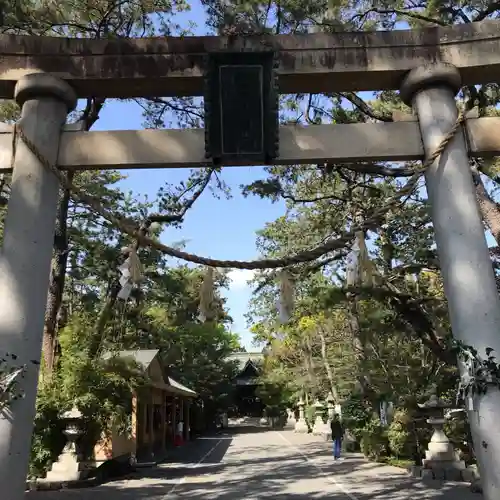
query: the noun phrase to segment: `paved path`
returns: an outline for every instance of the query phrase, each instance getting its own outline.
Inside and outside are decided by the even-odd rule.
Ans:
[[[268,497],[278,500],[440,500],[481,500],[481,495],[471,493],[465,485],[435,482],[427,483],[411,479],[401,469],[368,462],[358,455],[347,456],[346,461],[335,463],[331,460],[327,444],[307,435],[297,435],[290,431],[265,431],[249,427],[208,438],[201,439],[189,446],[190,461],[181,460],[181,455],[174,461],[156,468],[142,470],[135,478],[110,483],[90,489],[26,493],[26,500],[237,500],[260,500]]]

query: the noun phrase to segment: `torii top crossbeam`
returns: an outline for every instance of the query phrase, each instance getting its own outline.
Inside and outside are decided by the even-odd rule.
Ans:
[[[279,89],[281,93],[312,93],[398,89],[404,74],[420,64],[440,61],[452,64],[460,70],[463,84],[476,84],[496,81],[500,72],[500,20],[412,30],[299,35],[220,37],[168,37],[144,39],[97,40],[52,37],[0,35],[0,98],[12,98],[15,82],[27,73],[39,72],[51,73],[68,80],[80,97],[106,97],[115,98],[202,95],[206,60],[206,54],[223,50],[275,51],[279,62]]]

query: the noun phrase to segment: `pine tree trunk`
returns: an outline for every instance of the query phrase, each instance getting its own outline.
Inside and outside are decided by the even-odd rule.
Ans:
[[[321,346],[321,355],[323,362],[325,370],[329,383],[332,394],[336,403],[340,402],[339,392],[338,391],[334,381],[333,371],[329,362],[327,356],[326,340],[323,332],[319,331],[318,333],[320,338]]]
[[[313,356],[312,351],[311,340],[307,334],[304,339],[306,348],[305,352],[307,372],[310,383],[310,389],[313,393],[313,397],[317,395],[317,389],[315,375],[315,365]]]
[[[111,285],[109,294],[103,307],[97,319],[95,328],[93,334],[91,343],[89,347],[89,358],[93,359],[97,358],[104,344],[105,338],[105,330],[109,320],[113,312],[113,309],[118,299],[118,294],[121,288],[116,279]]]
[[[490,196],[486,189],[478,171],[473,166],[472,171],[473,180],[476,188],[476,197],[484,223],[487,225],[498,245],[500,246],[500,211],[498,205]]]
[[[46,309],[44,326],[42,350],[44,363],[44,377],[50,378],[54,370],[54,362],[57,343],[57,319],[63,298],[64,289],[68,256],[68,245],[67,222],[70,194],[68,190],[63,190],[60,195],[58,207],[54,240],[54,253],[52,262]],[[73,174],[68,173],[69,180],[72,180]]]
[[[370,393],[369,375],[365,373],[367,356],[365,344],[362,335],[361,328],[359,324],[357,306],[357,300],[354,296],[348,299],[348,305],[347,309],[349,326],[351,335],[351,340],[354,352],[356,363],[357,379],[363,394],[366,398]]]

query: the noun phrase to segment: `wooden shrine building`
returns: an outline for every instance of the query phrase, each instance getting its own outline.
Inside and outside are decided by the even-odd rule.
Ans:
[[[262,363],[264,359],[264,354],[259,352],[248,353],[248,352],[230,354],[228,359],[238,363],[238,373],[233,380],[234,388],[234,403],[231,416],[242,416],[261,417],[264,409],[264,405],[256,393],[259,383],[258,377],[259,377]]]
[[[147,460],[156,455],[160,455],[179,442],[179,436],[184,442],[189,440],[190,436],[192,401],[198,396],[195,392],[176,381],[167,374],[161,362],[161,358],[157,349],[150,350],[120,351],[117,355],[122,358],[129,358],[135,361],[143,370],[148,379],[148,384],[132,396],[131,429],[129,434],[114,432],[95,446],[95,457],[97,463],[112,459],[134,457],[140,460]]]

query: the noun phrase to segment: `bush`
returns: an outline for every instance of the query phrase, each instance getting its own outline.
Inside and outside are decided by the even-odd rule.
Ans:
[[[367,457],[374,460],[380,460],[380,458],[389,455],[389,445],[386,428],[381,424],[379,419],[374,418],[368,422],[361,432],[361,452]]]
[[[388,428],[387,435],[390,449],[393,455],[399,458],[404,457],[412,457],[415,451],[415,439],[414,435],[411,431],[411,417],[405,409],[395,411],[392,421]]]
[[[444,427],[444,431],[455,448],[459,453],[460,451],[461,459],[465,461],[467,465],[475,463],[475,459],[472,447],[472,441],[470,433],[470,427],[468,421],[466,418],[460,418],[447,421]]]
[[[432,430],[430,426],[426,421],[426,417],[419,416],[407,408],[395,410],[392,422],[389,426],[387,434],[391,453],[401,459],[412,459],[415,465],[421,465],[421,460],[424,456],[427,446],[432,434]]]
[[[59,417],[61,409],[62,402],[55,398],[50,388],[46,388],[42,387],[38,394],[32,441],[28,476],[29,478],[44,477],[46,473],[61,452],[66,442],[66,438],[63,433],[64,429],[64,424]]]

